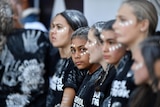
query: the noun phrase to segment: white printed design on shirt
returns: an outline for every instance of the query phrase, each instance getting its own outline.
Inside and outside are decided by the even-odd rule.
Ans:
[[[74,101],[73,107],[84,107],[83,100],[84,99],[82,99],[77,96],[75,96]]]
[[[111,90],[111,95],[114,97],[120,97],[125,98],[129,98],[129,96],[130,90],[127,90],[126,83],[126,81],[118,81],[117,80],[113,81],[113,82]]]
[[[100,94],[102,93],[98,92],[95,91],[92,99],[92,103],[90,104],[97,106],[99,106]]]
[[[59,91],[63,91],[63,85],[64,87],[63,80],[63,76],[62,74],[59,78],[57,75],[53,75],[52,79],[51,77],[50,80],[50,87],[51,89],[57,91],[55,90]]]
[[[30,102],[29,101],[28,99],[30,97],[27,95],[23,95],[16,93],[18,94],[11,94],[7,96],[7,98],[6,103],[7,107],[23,107]]]
[[[22,93],[26,93],[30,94],[32,90],[37,90],[39,87],[40,86],[45,82],[43,77],[44,71],[44,64],[42,63],[38,63],[36,59],[31,59],[33,60],[25,60],[21,66],[19,68],[19,72],[20,70],[21,74],[18,78],[18,80],[22,83],[21,90],[24,92]]]
[[[37,63],[39,62],[35,59],[30,59],[32,60],[24,60],[23,62],[19,61],[15,62],[16,63],[6,65],[6,68],[2,79],[2,83],[6,84],[4,85],[12,86],[16,86],[19,82],[21,85],[21,91],[26,94],[30,94],[31,92],[31,91],[39,89],[39,85],[40,87],[43,83],[44,85],[43,73],[44,75],[44,64],[42,63]]]

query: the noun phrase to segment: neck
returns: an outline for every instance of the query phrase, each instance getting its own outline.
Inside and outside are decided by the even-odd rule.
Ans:
[[[94,64],[90,67],[89,72],[89,74],[91,74],[95,72],[101,65],[97,63],[95,64]]]
[[[63,58],[69,58],[71,55],[70,50],[70,46],[68,44],[68,46],[61,48],[59,48],[60,57]]]
[[[105,71],[107,67],[107,63],[103,58],[101,62],[100,63],[100,64],[102,67],[104,71]]]
[[[139,36],[136,40],[135,38],[135,42],[134,40],[133,43],[130,44],[129,47],[131,50],[132,53],[134,50],[139,44],[140,43],[146,38],[147,38],[148,34],[146,33],[144,33],[140,35]]]

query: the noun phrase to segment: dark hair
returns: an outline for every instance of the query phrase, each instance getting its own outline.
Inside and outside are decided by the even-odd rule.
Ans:
[[[81,38],[87,40],[88,30],[89,32],[89,27],[81,27],[79,28],[75,31],[73,33],[71,37],[71,40],[75,38]]]
[[[157,36],[155,35],[151,37],[149,37],[142,42],[140,44],[140,50],[142,55],[144,59],[144,61],[149,72],[149,74],[151,78],[153,83],[152,82],[153,87],[157,87],[158,85],[158,80],[155,75],[154,70],[154,65],[157,60],[160,59],[160,35]]]
[[[159,35],[160,37],[160,31],[158,29],[155,33],[155,35]]]
[[[86,18],[85,17],[80,11],[76,10],[66,10],[62,12],[57,14],[57,15],[61,15],[66,19],[68,23],[74,31],[79,28],[81,27],[85,27],[88,26],[88,23]]]
[[[34,7],[34,0],[28,0],[29,7]]]
[[[110,20],[103,24],[105,25],[102,27],[102,30],[106,30],[104,31],[109,30],[113,30],[113,28],[112,27],[115,21],[115,18],[114,20]]]
[[[101,40],[100,35],[103,29],[104,30],[113,30],[112,27],[113,24],[115,20],[110,20],[108,21],[102,21],[96,22],[96,23],[92,25],[90,29],[94,31],[94,35],[101,44],[102,42],[102,38]],[[95,90],[98,91],[99,91],[101,86],[105,79],[107,75],[109,70],[113,69],[113,66],[109,64],[108,63],[106,71],[104,71],[101,73],[100,74],[96,81],[95,82]]]
[[[94,31],[94,35],[98,40],[101,44],[102,42],[102,38],[101,40],[100,36],[103,26],[108,22],[104,21],[100,21],[98,22],[97,22],[91,26],[90,30]]]
[[[149,75],[152,81],[151,87],[149,84],[145,84],[140,86],[136,89],[132,95],[131,99],[130,100],[130,106],[128,107],[146,107],[150,106],[155,107],[159,107],[160,103],[159,100],[160,100],[159,96],[160,97],[158,89],[158,84],[159,80],[157,76],[156,78],[154,67],[155,62],[158,60],[160,60],[160,35],[152,35],[152,36],[147,38],[142,42],[139,45],[140,51],[142,55],[146,66],[148,70]]]

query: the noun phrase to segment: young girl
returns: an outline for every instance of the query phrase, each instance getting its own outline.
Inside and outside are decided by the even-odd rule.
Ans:
[[[110,20],[112,21],[108,21],[108,25],[107,23],[103,28],[101,35],[101,38],[103,42],[103,46],[102,51],[103,49],[103,55],[106,62],[110,64],[113,64],[116,69],[116,75],[112,83],[110,95],[110,97],[106,98],[103,104],[103,107],[125,107],[127,103],[129,96],[130,95],[132,91],[135,87],[134,83],[131,80],[132,76],[126,74],[129,73],[129,69],[133,61],[131,60],[131,56],[129,51],[126,51],[126,46],[125,46],[121,44],[116,41],[116,35],[112,27],[114,20]]]
[[[134,74],[135,83],[139,86],[132,95],[129,107],[159,107],[160,103],[159,102],[160,98],[159,94],[160,90],[159,83],[160,85],[160,77],[159,73],[160,67],[159,68],[160,62],[160,36],[154,36],[148,38],[138,45],[134,51],[134,55],[133,57],[135,61],[132,67]]]
[[[76,10],[66,10],[62,12],[57,14],[53,19],[53,20],[51,23],[50,35],[49,36],[51,42],[54,47],[58,48],[60,56],[60,60],[58,62],[55,67],[55,69],[50,76],[49,81],[49,90],[47,98],[47,102],[46,106],[49,107],[57,106],[60,105],[62,99],[64,82],[66,81],[68,77],[69,71],[73,69],[74,65],[70,58],[71,56],[70,50],[71,34],[78,28],[83,27],[88,25],[87,21],[84,15],[80,12]]]
[[[146,0],[125,0],[122,4],[119,9],[116,17],[116,21],[113,26],[114,29],[117,34],[117,38],[118,42],[119,42],[127,46],[132,52],[134,51],[134,47],[140,43],[142,41],[148,36],[150,36],[155,33],[156,28],[158,21],[158,17],[157,12],[153,4]]]
[[[98,22],[91,26],[91,27],[88,34],[88,40],[85,46],[87,48],[90,55],[89,58],[89,62],[92,63],[96,63],[100,64],[99,68],[95,69],[94,69],[93,73],[91,70],[89,70],[84,79],[82,83],[82,84],[78,90],[78,91],[74,100],[74,107],[82,106],[87,107],[100,107],[105,97],[109,95],[109,94],[111,83],[115,75],[115,70],[112,65],[108,65],[107,67],[107,63],[104,60],[102,55],[100,34],[101,30],[101,29],[106,22]]]
[[[71,47],[72,59],[75,65],[75,66],[74,70],[71,71],[68,78],[66,83],[65,84],[63,97],[61,105],[61,107],[71,107],[73,103],[73,100],[78,89],[80,85],[88,70],[90,70],[91,71],[100,66],[97,64],[90,64],[89,61],[89,55],[87,49],[86,50],[85,45],[87,41],[87,36],[89,29],[88,27],[83,27],[78,29],[72,34],[71,41]]]
[[[156,28],[158,20],[158,18],[156,10],[152,3],[146,0],[125,0],[120,7],[117,14],[116,18],[116,22],[114,23],[113,28],[117,34],[117,41],[122,44],[127,46],[128,49],[132,51],[130,52],[133,53],[136,46],[137,45],[146,38],[151,35],[155,33]],[[125,87],[121,89],[125,89],[126,90],[125,93],[122,94],[118,96],[116,95],[114,95],[115,92],[113,92],[113,94],[115,97],[115,101],[113,103],[117,104],[118,105],[122,105],[122,107],[123,107],[123,104],[119,101],[122,99],[127,99],[128,99],[132,91],[129,90],[132,90],[131,84],[133,84],[132,81],[133,79],[131,78],[127,79],[128,77],[132,77],[131,74],[133,72],[129,72],[127,73],[126,74],[126,80],[132,83],[125,84]],[[126,104],[128,100],[123,100],[123,103]],[[116,91],[119,93],[119,90]],[[120,100],[119,100],[119,98],[122,98]],[[115,86],[114,90],[116,88]],[[126,68],[129,69],[131,68]],[[125,68],[124,70],[126,71]],[[125,95],[127,96],[124,96]]]

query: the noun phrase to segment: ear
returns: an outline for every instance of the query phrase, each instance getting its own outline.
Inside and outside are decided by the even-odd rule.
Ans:
[[[141,24],[140,31],[143,32],[147,31],[149,28],[149,20],[148,19],[144,19],[145,20],[141,21]]]

